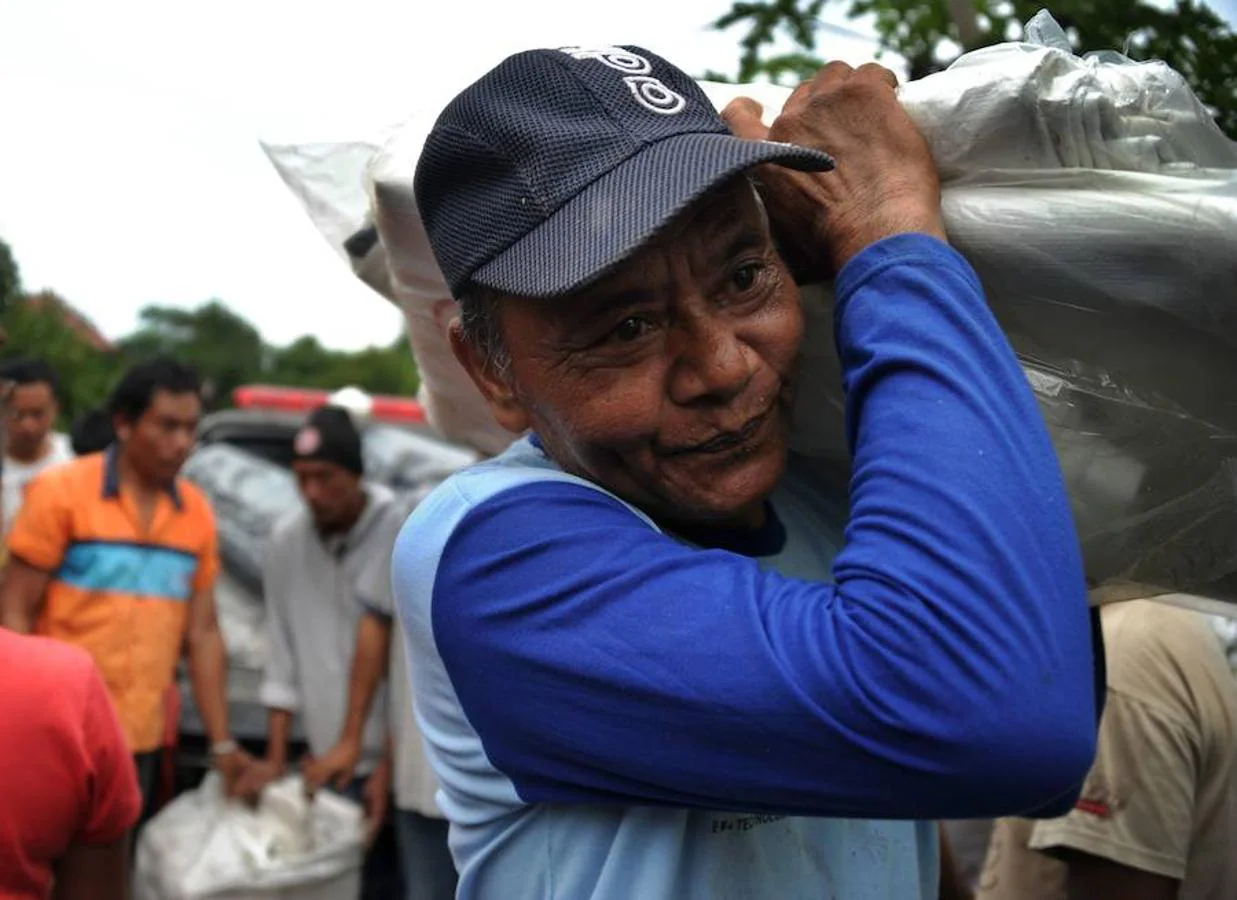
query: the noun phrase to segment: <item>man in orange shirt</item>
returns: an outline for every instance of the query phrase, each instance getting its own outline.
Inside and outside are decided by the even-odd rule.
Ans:
[[[226,695],[226,653],[217,622],[213,589],[219,565],[215,521],[207,498],[195,487],[177,476],[194,444],[201,408],[197,373],[170,358],[157,358],[136,365],[123,376],[110,401],[117,441],[111,448],[41,474],[29,486],[25,502],[7,540],[11,559],[0,592],[0,624],[19,632],[34,632],[87,649],[99,666],[117,709],[149,805],[164,728],[164,699],[187,638],[193,691],[211,740],[215,764],[230,789],[249,760],[229,734]]]

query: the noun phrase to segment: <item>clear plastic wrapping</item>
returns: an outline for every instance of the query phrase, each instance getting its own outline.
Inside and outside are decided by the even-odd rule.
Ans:
[[[973,264],[984,283],[991,306],[1019,356],[1051,432],[1071,496],[1089,576],[1109,601],[1170,591],[1237,599],[1237,288],[1237,172],[1197,172],[1188,177],[1074,170],[1009,174],[982,184],[955,185],[944,193],[949,238]],[[839,467],[845,465],[836,361],[818,348],[833,346],[828,291],[807,291],[809,348],[795,430],[796,448]]]
[[[901,87],[901,102],[927,137],[942,175],[944,214],[951,241],[979,272],[996,315],[1018,353],[1052,434],[1072,498],[1090,579],[1106,600],[1176,591],[1237,602],[1237,146],[1220,132],[1180,75],[1161,63],[1135,63],[1114,54],[1076,57],[1056,22],[1043,12],[1028,24],[1028,42],[1003,44],[965,55],[947,71]],[[304,169],[286,147],[267,149],[324,231],[362,279],[405,310],[431,421],[450,438],[493,453],[511,439],[497,427],[446,345],[445,329],[456,308],[434,264],[413,198],[412,173],[433,117],[419,113],[367,160],[368,215],[357,212],[361,168],[350,149],[332,170],[329,153]],[[809,323],[794,434],[795,448],[819,458],[822,480],[845,477],[839,380],[833,348],[828,286],[809,286],[803,293]],[[775,85],[701,84],[718,109],[737,95],[755,96],[771,122],[790,92]],[[348,203],[338,202],[338,184],[321,187],[324,169],[347,187]]]

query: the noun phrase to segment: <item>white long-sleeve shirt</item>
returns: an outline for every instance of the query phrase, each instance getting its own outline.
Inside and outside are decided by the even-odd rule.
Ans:
[[[323,538],[305,508],[281,520],[271,535],[264,562],[264,588],[267,619],[268,655],[260,697],[267,707],[289,710],[300,716],[311,752],[319,756],[334,746],[341,736],[347,713],[349,682],[360,619],[364,611],[358,586],[376,579],[375,571],[388,572],[392,548],[403,519],[403,510],[387,487],[366,484],[368,503],[359,520],[347,534]],[[381,758],[386,732],[385,686],[376,701],[365,725],[359,774],[368,774]]]

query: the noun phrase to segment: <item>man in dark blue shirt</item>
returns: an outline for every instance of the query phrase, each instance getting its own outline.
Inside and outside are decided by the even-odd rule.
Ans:
[[[397,544],[392,572],[423,732],[441,784],[463,898],[936,897],[939,885],[936,818],[1067,810],[1094,754],[1096,716],[1091,635],[1080,554],[1055,455],[1028,385],[969,265],[946,244],[936,174],[925,141],[900,107],[887,69],[833,64],[794,94],[768,134],[750,101],[731,105],[728,128],[690,78],[636,47],[574,47],[515,55],[461,94],[440,116],[416,171],[417,204],[441,270],[462,307],[452,346],[502,426],[530,434],[501,456],[455,475],[418,507]],[[804,319],[796,283],[774,242],[770,222],[799,241],[786,248],[796,262],[836,274],[836,329],[853,466],[848,492],[835,492],[787,448]]]

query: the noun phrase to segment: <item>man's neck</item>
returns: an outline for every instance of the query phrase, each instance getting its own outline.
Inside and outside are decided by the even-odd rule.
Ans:
[[[33,453],[25,456],[14,453],[11,448],[5,452],[9,459],[17,463],[25,465],[33,465],[45,459],[52,452],[53,446],[52,441],[52,437],[49,433],[43,440],[40,445],[38,445]]]
[[[117,472],[119,484],[142,496],[147,496],[168,490],[169,485],[157,482],[148,478],[136,467],[131,462],[122,448],[119,448],[117,459]]]
[[[369,501],[368,492],[362,489],[360,493],[348,515],[331,529],[319,529],[324,537],[345,537],[356,527],[363,515]]]

